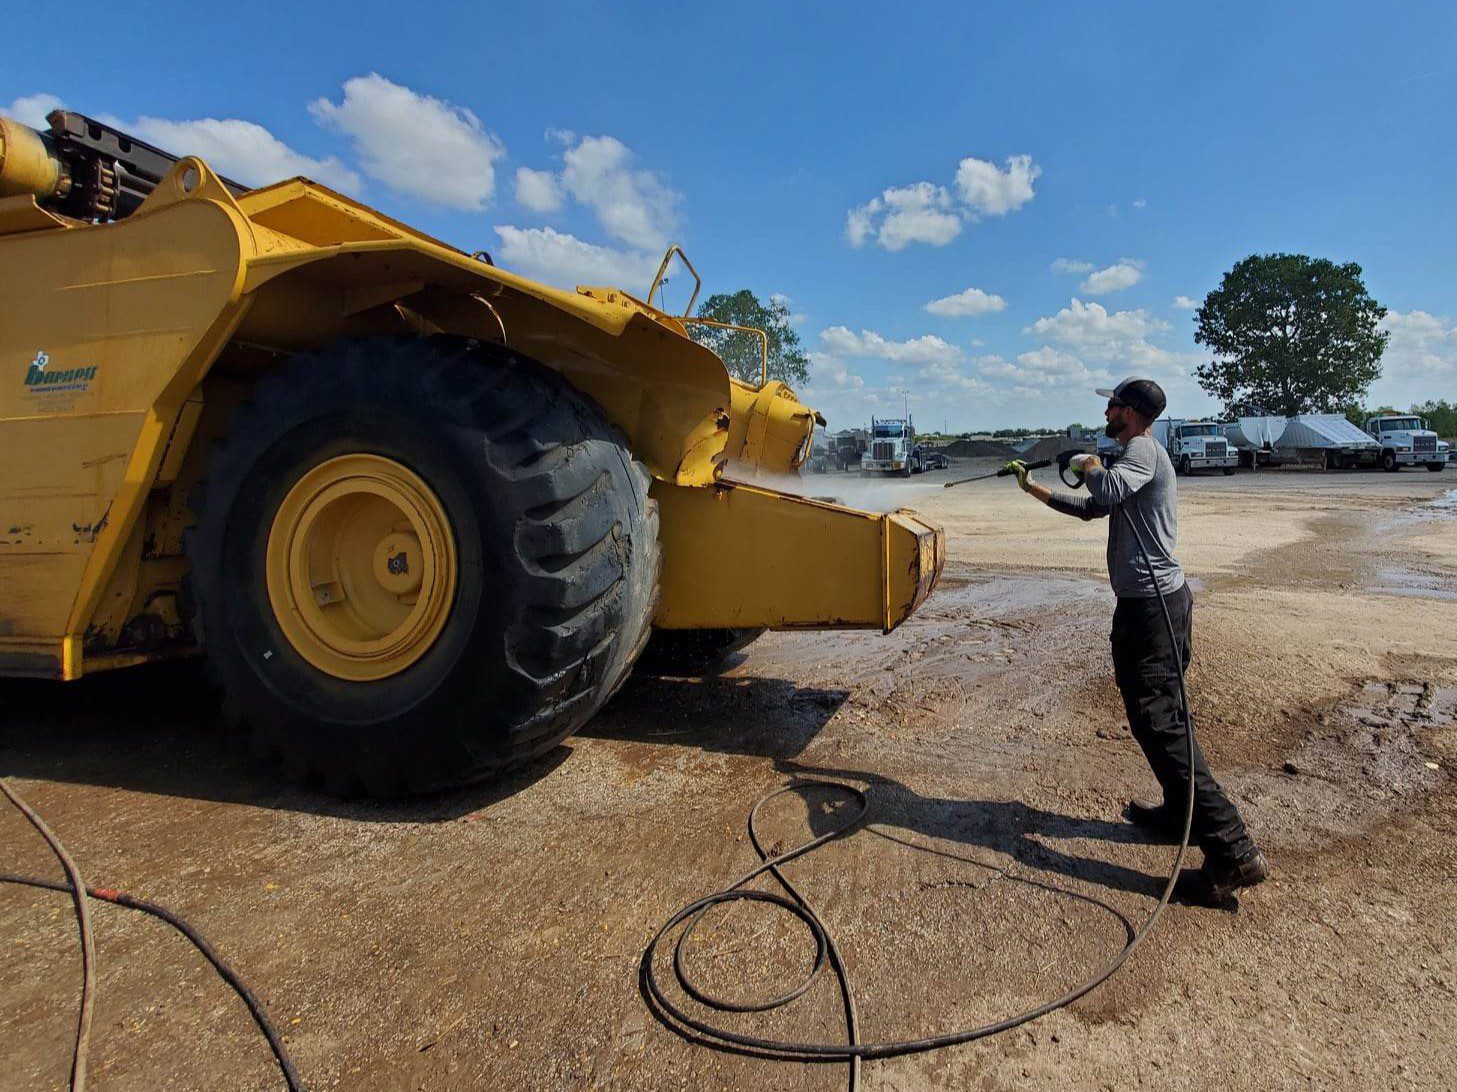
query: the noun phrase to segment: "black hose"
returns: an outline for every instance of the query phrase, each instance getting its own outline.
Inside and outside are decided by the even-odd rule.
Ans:
[[[779,867],[854,829],[868,814],[869,802],[863,791],[837,782],[800,780],[774,790],[757,801],[750,812],[747,833],[762,863],[721,891],[695,901],[677,912],[659,929],[645,949],[640,962],[639,984],[651,1011],[666,1026],[686,1038],[717,1049],[773,1059],[806,1062],[848,1062],[850,1092],[858,1088],[861,1060],[921,1053],[970,1042],[1016,1028],[1067,1005],[1095,989],[1113,975],[1142,944],[1173,895],[1191,838],[1194,797],[1194,737],[1179,642],[1145,542],[1124,507],[1116,507],[1133,533],[1162,610],[1176,664],[1188,755],[1189,779],[1183,833],[1167,882],[1156,906],[1118,954],[1088,980],[1051,1001],[1001,1020],[959,1031],[914,1039],[861,1043],[858,1031],[858,1016],[848,975],[833,939],[812,906],[786,878]],[[798,986],[767,1002],[744,1005],[717,998],[690,981],[683,956],[684,945],[710,907],[741,899],[775,904],[800,919],[815,938],[817,953],[812,971]],[[655,968],[655,958],[666,935],[686,921],[675,945],[673,967],[680,989],[703,1005],[721,1011],[765,1011],[785,1005],[804,994],[828,961],[838,980],[845,1014],[848,1040],[844,1043],[800,1042],[735,1033],[690,1014],[667,997]],[[759,840],[755,821],[762,806],[783,794],[813,787],[840,790],[861,805],[845,823],[772,859]],[[744,889],[744,885],[766,872],[774,877],[787,894]]]
[[[87,1084],[87,1069],[96,991],[96,965],[94,936],[87,900],[83,892],[85,885],[75,861],[59,839],[34,809],[1,777],[0,790],[40,834],[62,866],[69,882],[61,888],[70,893],[79,933],[82,963],[82,985],[76,1035],[74,1040],[69,1086],[70,1092],[84,1092]]]
[[[306,1092],[306,1087],[297,1072],[277,1031],[272,1024],[262,1004],[241,979],[196,930],[177,914],[160,905],[115,890],[87,887],[84,892],[89,897],[148,914],[161,919],[186,937],[208,961],[227,984],[244,1002],[265,1038],[282,1072],[289,1092]],[[60,892],[73,892],[69,884],[39,878],[0,872],[0,883],[11,883]]]

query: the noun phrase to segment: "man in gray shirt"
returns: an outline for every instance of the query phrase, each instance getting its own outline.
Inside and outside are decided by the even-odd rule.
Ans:
[[[1176,537],[1175,471],[1165,450],[1151,435],[1150,427],[1167,406],[1164,392],[1150,379],[1127,378],[1114,389],[1096,392],[1108,397],[1105,433],[1124,447],[1115,465],[1105,467],[1096,456],[1084,456],[1079,466],[1089,495],[1055,494],[1033,480],[1022,462],[1008,464],[1022,489],[1054,510],[1086,520],[1110,517],[1106,564],[1117,601],[1110,633],[1115,673],[1131,729],[1164,793],[1159,805],[1131,801],[1126,812],[1131,820],[1162,835],[1176,837],[1182,832],[1189,784],[1189,755],[1180,696],[1179,665],[1187,669],[1191,655],[1192,594],[1173,553]],[[1194,797],[1192,836],[1204,851],[1205,861],[1199,877],[1214,895],[1223,896],[1266,879],[1267,865],[1235,807],[1210,772],[1196,740],[1193,753]],[[1175,640],[1171,642],[1160,595],[1172,621]],[[1140,539],[1149,556],[1145,565]]]

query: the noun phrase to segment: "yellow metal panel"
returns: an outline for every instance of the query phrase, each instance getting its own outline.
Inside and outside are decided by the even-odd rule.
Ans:
[[[357,309],[371,285],[394,286],[403,296],[403,305],[439,329],[499,344],[503,328],[508,347],[561,373],[600,404],[607,417],[627,435],[635,455],[656,476],[686,484],[712,482],[726,433],[719,422],[730,403],[729,380],[722,363],[711,352],[639,311],[584,301],[601,312],[613,314],[611,323],[580,321],[576,309],[569,313],[536,293],[507,291],[477,274],[491,268],[458,255],[463,269],[403,242],[386,251],[371,244],[347,249],[264,282],[255,290],[253,306],[238,335],[251,342],[287,349],[310,348],[345,336],[405,330],[391,314]],[[701,445],[703,429],[718,435],[715,444]]]
[[[68,222],[56,215],[39,207],[33,197],[28,195],[0,198],[0,235],[68,226]]]
[[[744,477],[756,471],[762,473],[789,473],[804,461],[815,422],[815,412],[801,404],[787,384],[773,380],[759,389],[738,380],[732,380],[732,419],[725,448],[725,455],[730,475]]]
[[[188,199],[160,187],[153,207],[117,224],[0,237],[0,396],[0,531],[23,526],[25,534],[6,534],[0,548],[0,613],[17,636],[77,635],[85,629],[150,490],[178,410],[215,352],[218,331],[232,321],[229,306],[242,282],[237,222],[226,202]],[[68,646],[68,673],[80,673],[80,648]]]
[[[657,482],[651,493],[659,502],[663,554],[662,593],[655,624],[662,628],[762,627],[777,628],[876,628],[887,632],[901,622],[932,590],[944,559],[943,531],[909,513],[873,514],[730,481],[710,488],[687,488]]]

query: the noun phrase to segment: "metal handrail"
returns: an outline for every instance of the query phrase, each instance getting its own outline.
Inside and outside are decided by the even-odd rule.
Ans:
[[[664,276],[669,262],[676,253],[696,281],[695,289],[681,317],[685,318],[690,314],[702,287],[702,280],[679,244],[674,244],[669,247],[664,256],[647,294],[646,302],[651,306],[653,297],[660,289],[664,281]]]
[[[679,317],[679,321],[688,324],[699,324],[742,332],[755,334],[759,337],[761,344],[761,388],[768,383],[769,342],[766,332],[760,328],[733,324],[699,317],[693,317],[686,315]]]

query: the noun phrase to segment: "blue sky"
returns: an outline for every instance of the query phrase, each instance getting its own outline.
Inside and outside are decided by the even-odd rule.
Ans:
[[[1168,387],[1172,412],[1193,416],[1216,409],[1188,376],[1200,360],[1190,307],[1249,252],[1296,251],[1362,264],[1370,292],[1390,309],[1391,345],[1370,401],[1405,405],[1430,397],[1457,398],[1457,112],[1457,10],[1448,4],[713,4],[315,4],[254,4],[216,12],[185,4],[79,4],[65,10],[75,35],[58,33],[56,13],[31,6],[11,16],[13,45],[0,76],[0,110],[36,115],[54,103],[114,120],[176,153],[197,153],[246,183],[309,173],[465,249],[488,248],[502,264],[556,284],[616,282],[640,295],[665,242],[682,242],[712,291],[743,288],[787,297],[814,368],[804,394],[841,428],[909,401],[921,429],[1097,421],[1101,405],[1089,389],[1126,373],[1152,374]]]

